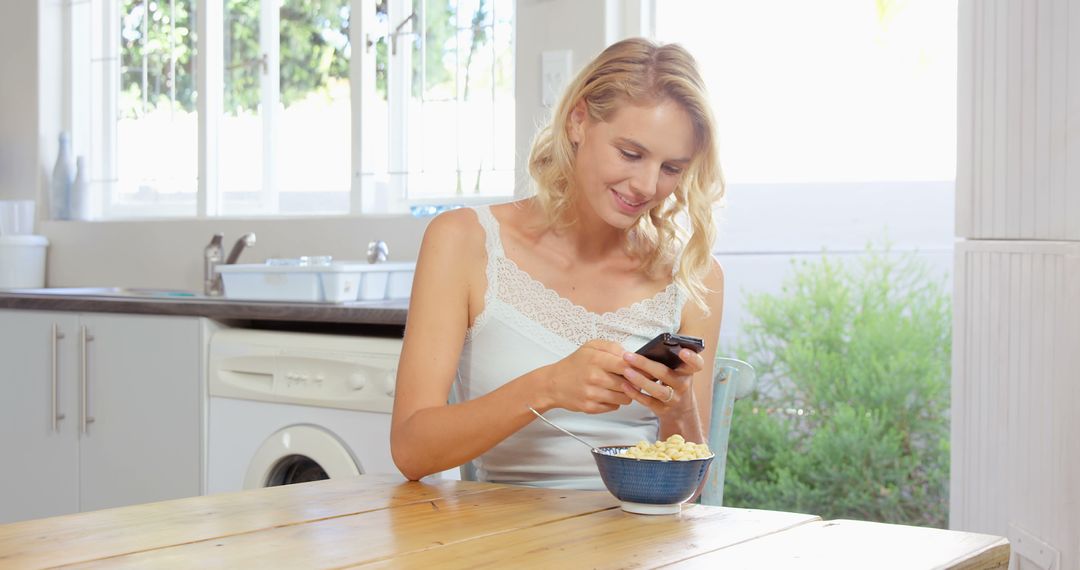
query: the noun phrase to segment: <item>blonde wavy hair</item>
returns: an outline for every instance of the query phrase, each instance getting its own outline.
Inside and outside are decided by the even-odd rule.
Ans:
[[[711,249],[716,233],[712,207],[723,197],[724,189],[714,132],[715,124],[702,79],[692,56],[678,44],[660,45],[644,38],[630,38],[611,45],[581,71],[567,88],[548,125],[539,131],[533,142],[528,164],[537,200],[552,228],[564,229],[574,222],[573,176],[575,152],[568,133],[570,114],[582,100],[590,117],[596,121],[608,121],[623,104],[652,105],[670,100],[680,105],[691,118],[695,135],[694,155],[671,196],[642,216],[630,231],[627,248],[630,254],[640,258],[644,269],[652,274],[666,263],[674,263],[678,245],[684,245],[673,280],[707,313],[705,279],[711,264]],[[690,228],[685,228],[677,220],[683,213]]]

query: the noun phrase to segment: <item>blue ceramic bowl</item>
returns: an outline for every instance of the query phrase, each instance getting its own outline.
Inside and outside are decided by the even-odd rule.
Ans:
[[[680,504],[691,498],[703,480],[714,457],[682,461],[666,461],[637,459],[617,456],[621,451],[633,446],[608,446],[595,448],[592,453],[603,481],[608,490],[623,503],[623,510],[644,514],[667,514],[680,511]]]

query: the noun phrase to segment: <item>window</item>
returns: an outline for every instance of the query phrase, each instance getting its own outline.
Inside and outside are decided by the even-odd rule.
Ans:
[[[424,202],[446,203],[513,195],[513,0],[90,0],[72,4],[72,54],[89,53],[89,58],[72,57],[72,127],[77,145],[90,155],[91,189],[99,197],[96,218],[343,214],[401,212]],[[76,101],[83,86],[88,97]]]
[[[878,181],[952,181],[955,176],[956,140],[956,80],[957,4],[955,0],[888,0],[849,2],[807,2],[803,0],[718,0],[706,3],[683,0],[665,0],[656,4],[656,31],[660,41],[676,41],[687,47],[698,59],[710,89],[719,125],[722,159],[729,183],[853,182]]]

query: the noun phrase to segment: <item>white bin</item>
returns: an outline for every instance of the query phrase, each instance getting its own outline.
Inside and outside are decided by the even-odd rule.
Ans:
[[[0,289],[31,288],[44,288],[45,280],[46,254],[48,241],[44,236],[32,235],[0,235]]]
[[[415,263],[385,263],[371,264],[352,262],[336,262],[326,265],[281,265],[249,264],[221,265],[216,268],[224,280],[224,295],[228,298],[254,300],[300,301],[315,302],[342,302],[404,298],[408,297],[412,274],[415,268]]]

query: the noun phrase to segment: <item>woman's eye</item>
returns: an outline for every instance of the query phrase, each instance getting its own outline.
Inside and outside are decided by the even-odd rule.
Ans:
[[[674,175],[678,175],[682,173],[682,169],[681,168],[669,165],[666,165],[662,168],[669,174]]]
[[[620,149],[620,152],[623,157],[628,160],[635,160],[640,158],[640,155],[635,153]]]

